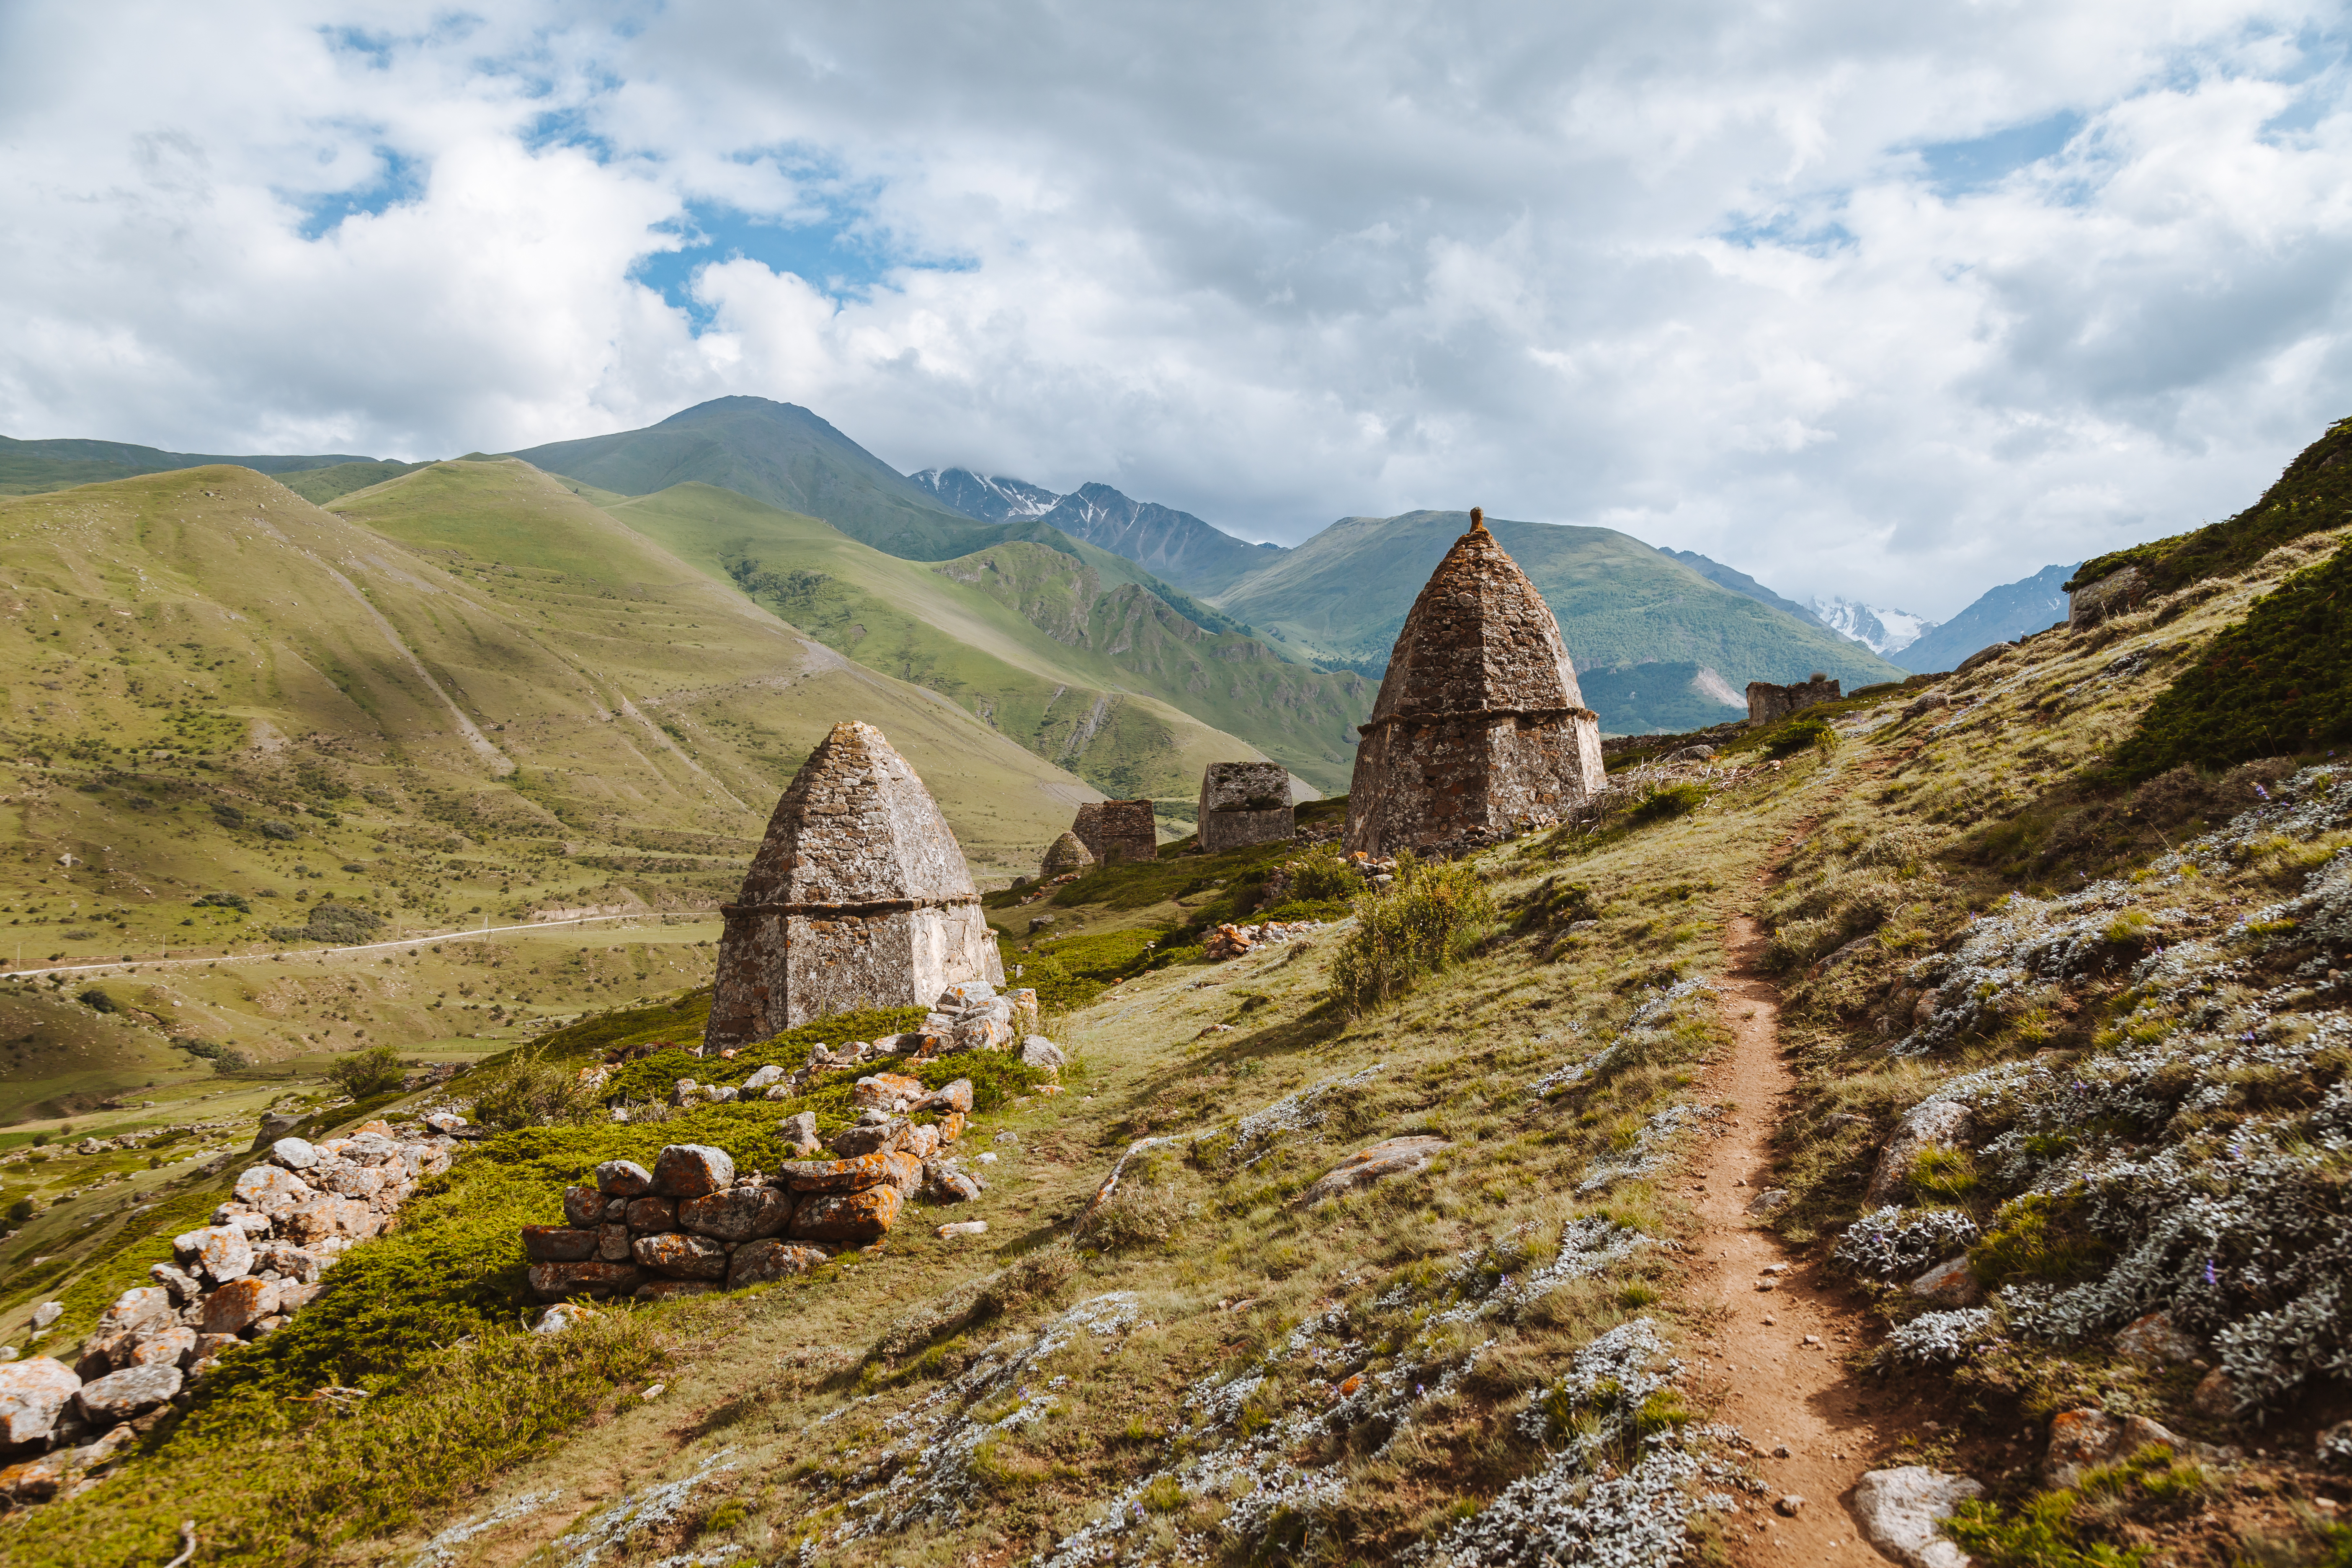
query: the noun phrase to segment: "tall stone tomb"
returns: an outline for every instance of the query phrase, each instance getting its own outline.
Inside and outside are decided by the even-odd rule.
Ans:
[[[1287,769],[1276,763],[1238,762],[1212,763],[1205,766],[1198,801],[1198,849],[1204,854],[1264,843],[1288,840],[1297,831]]]
[[[725,923],[706,1046],[715,1047],[748,1045],[837,1011],[875,1006],[930,1005],[950,984],[976,980],[1003,984],[1003,965],[959,843],[919,778],[877,728],[849,721],[836,725],[794,776],[776,807],[735,903],[722,906]]]
[[[1453,852],[1497,842],[1525,823],[1556,816],[1601,789],[1604,775],[1596,713],[1586,708],[1556,620],[1541,595],[1485,527],[1482,510],[1473,509],[1471,528],[1449,550],[1415,602],[1401,630],[1370,720],[1363,727],[1349,794],[1345,841],[1349,850],[1385,856],[1404,848]]]
[[[1071,830],[1097,862],[1106,866],[1124,861],[1149,861],[1156,859],[1158,841],[1151,800],[1146,797],[1132,800],[1095,802],[1079,806]]]

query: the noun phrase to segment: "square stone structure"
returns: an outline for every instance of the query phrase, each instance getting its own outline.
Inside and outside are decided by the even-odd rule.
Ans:
[[[977,980],[1003,984],[1003,963],[960,845],[919,776],[874,726],[850,721],[835,726],[783,792],[735,903],[722,906],[725,921],[706,1047],[749,1045],[840,1010],[932,1005],[950,984]]]
[[[1290,839],[1296,833],[1296,825],[1287,770],[1276,763],[1236,762],[1208,764],[1203,773],[1198,805],[1198,848],[1205,853]]]
[[[1759,681],[1749,683],[1746,689],[1749,724],[1766,724],[1778,721],[1807,707],[1840,699],[1841,681],[1818,676],[1805,682],[1784,686]]]
[[[1107,866],[1122,861],[1150,861],[1157,858],[1158,838],[1150,798],[1090,803],[1079,807],[1071,829],[1099,865]]]
[[[1351,783],[1345,837],[1347,849],[1382,857],[1407,848],[1445,851],[1500,841],[1527,821],[1561,814],[1603,787],[1603,767],[1596,714],[1586,706],[1555,617],[1537,589],[1499,545],[1474,508],[1471,527],[1448,552],[1414,603],[1398,637],[1370,718],[1364,725]]]

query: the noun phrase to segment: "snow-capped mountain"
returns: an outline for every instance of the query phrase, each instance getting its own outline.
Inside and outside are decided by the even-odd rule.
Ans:
[[[908,477],[955,510],[988,522],[1023,521],[1044,515],[1064,498],[1043,488],[1004,476],[982,477],[962,467],[944,469],[928,468]]]
[[[1812,598],[1808,606],[1814,616],[1829,628],[1867,647],[1883,657],[1889,657],[1935,629],[1938,623],[1896,609],[1879,608],[1833,596],[1826,600]]]

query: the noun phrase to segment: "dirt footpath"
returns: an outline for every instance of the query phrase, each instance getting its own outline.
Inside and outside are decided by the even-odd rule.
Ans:
[[[1893,1436],[1862,1410],[1871,1400],[1846,1371],[1843,1359],[1863,1341],[1866,1325],[1842,1286],[1755,1225],[1746,1207],[1771,1183],[1769,1136],[1795,1082],[1781,1056],[1777,1031],[1779,991],[1761,973],[1764,935],[1752,917],[1732,917],[1726,934],[1729,970],[1720,982],[1719,1005],[1735,1044],[1703,1082],[1709,1099],[1732,1108],[1694,1168],[1695,1200],[1705,1225],[1693,1294],[1698,1305],[1717,1310],[1715,1332],[1703,1342],[1697,1389],[1719,1400],[1717,1418],[1737,1426],[1759,1452],[1758,1468],[1770,1490],[1762,1498],[1744,1498],[1728,1531],[1738,1560],[1748,1563],[1878,1565],[1888,1561],[1860,1537],[1847,1502],[1868,1461]],[[1805,1500],[1792,1518],[1775,1507],[1789,1493]]]

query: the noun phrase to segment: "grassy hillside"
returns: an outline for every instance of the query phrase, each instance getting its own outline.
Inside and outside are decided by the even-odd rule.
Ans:
[[[1253,637],[1206,632],[1136,580],[1146,575],[1112,557],[1100,571],[1087,558],[1040,542],[1004,542],[964,559],[932,564],[896,559],[819,522],[708,485],[690,484],[610,507],[614,517],[724,581],[738,583],[777,614],[858,663],[940,693],[1008,737],[1115,795],[1190,795],[1206,762],[1266,754],[1325,790],[1343,787],[1352,763],[1346,728],[1369,710],[1370,690],[1352,677],[1325,675],[1280,658]]]
[[[1544,595],[1560,623],[1568,648],[1580,671],[1661,663],[1685,663],[1714,670],[1735,694],[1756,679],[1788,683],[1819,669],[1854,686],[1903,678],[1904,672],[1859,646],[1709,581],[1645,544],[1611,530],[1494,521],[1489,528]],[[1391,518],[1346,518],[1218,596],[1219,607],[1318,657],[1381,668],[1412,604],[1444,552],[1468,525],[1466,513],[1420,511]],[[1673,690],[1664,706],[1588,698],[1612,732],[1682,728],[1690,700],[1685,684],[1636,683],[1633,689]]]
[[[2273,485],[2251,508],[2222,521],[2084,561],[2064,585],[2069,589],[2094,582],[2130,564],[2141,568],[2143,598],[2169,594],[2198,581],[2242,573],[2272,549],[2310,533],[2352,524],[2352,418],[2339,420],[2294,460]]]
[[[134,444],[87,439],[16,440],[0,436],[0,495],[37,493],[140,475],[220,464],[240,466],[260,472],[286,475],[376,463],[372,459],[347,455],[226,457],[169,452]]]
[[[649,428],[546,445],[515,454],[537,467],[622,494],[640,497],[693,480],[722,488],[787,510],[822,519],[849,536],[895,556],[934,561],[962,554],[998,537],[1001,530],[965,516],[871,455],[805,407],[747,396],[730,396],[688,408]]]

